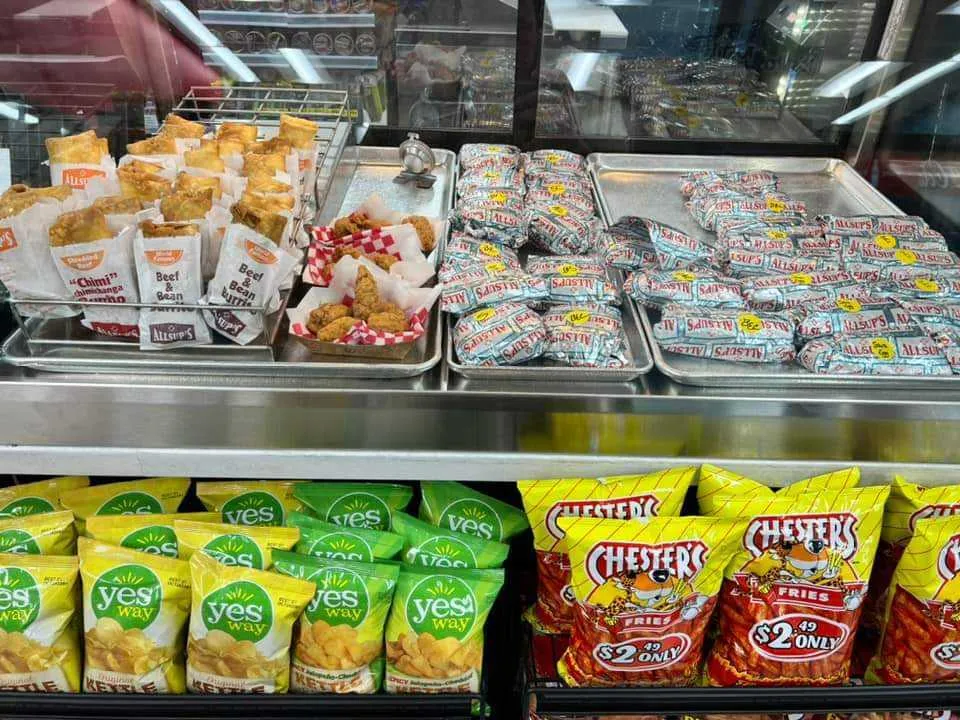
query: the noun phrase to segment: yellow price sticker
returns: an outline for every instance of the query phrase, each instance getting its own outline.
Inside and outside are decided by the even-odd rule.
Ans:
[[[483,176],[487,179],[495,179],[498,177],[498,173],[496,171],[492,170],[487,170],[489,171],[484,172]]]
[[[491,308],[487,308],[479,311],[474,314],[475,320],[480,323],[484,323],[490,319],[495,315],[495,311]]]
[[[890,234],[878,234],[874,239],[875,244],[882,249],[892,249],[896,247],[897,243],[896,237]]]
[[[484,266],[486,270],[493,273],[497,273],[502,272],[506,270],[506,266],[503,262],[495,261],[488,263]]]
[[[907,265],[914,265],[917,261],[917,256],[912,250],[906,249],[898,249],[894,254],[895,258],[901,263]]]
[[[789,236],[787,232],[782,230],[771,230],[766,233],[768,238],[776,240],[780,240],[787,239]]]
[[[564,320],[567,324],[574,325],[582,325],[588,322],[592,315],[586,310],[579,309],[577,310],[571,310],[564,315]]]
[[[551,183],[546,186],[547,190],[551,195],[555,196],[559,196],[565,194],[566,188],[565,184],[561,183]]]
[[[766,203],[767,209],[773,212],[777,213],[781,213],[785,211],[787,206],[785,202],[781,200],[774,198],[767,198]]]
[[[551,205],[548,209],[551,214],[558,217],[565,217],[568,215],[568,211],[566,207],[559,205]]]
[[[491,153],[500,153],[504,150],[501,146],[495,145],[490,145],[487,150]]]
[[[689,115],[687,120],[687,124],[690,129],[698,129],[702,124],[702,120],[699,116],[693,115]]]
[[[698,277],[693,273],[688,271],[684,271],[675,271],[672,275],[673,279],[683,282],[690,282],[694,281]]]
[[[740,93],[737,97],[735,101],[736,107],[741,109],[745,107],[749,104],[750,99],[748,93]]]
[[[885,338],[874,338],[871,342],[870,349],[873,356],[879,360],[888,361],[892,360],[896,358],[896,348],[890,341]]]
[[[796,284],[801,285],[810,285],[813,283],[813,279],[810,275],[803,273],[794,273],[790,275],[791,281]]]
[[[762,331],[763,327],[763,321],[755,315],[750,313],[743,313],[738,316],[737,324],[740,330],[744,333],[750,335],[755,335]]]
[[[502,191],[495,191],[489,194],[490,201],[498,204],[502,205],[506,203],[507,197],[506,193]]]
[[[925,278],[922,278],[915,280],[914,284],[917,289],[923,292],[927,292],[934,293],[939,292],[940,288],[938,283],[933,280]]]
[[[862,306],[860,302],[853,298],[839,298],[836,302],[837,307],[842,310],[849,313],[858,313],[862,310]]]
[[[501,257],[501,252],[497,246],[491,243],[487,242],[482,242],[479,247],[479,252],[489,257]]]
[[[579,269],[576,265],[569,263],[564,263],[559,266],[558,270],[561,275],[567,277],[577,277],[580,273]]]
[[[546,161],[553,164],[560,162],[561,156],[557,153],[548,153],[545,157]]]

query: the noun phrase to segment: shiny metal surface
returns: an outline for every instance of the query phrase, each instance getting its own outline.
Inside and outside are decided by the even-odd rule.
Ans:
[[[827,158],[791,158],[676,156],[592,154],[587,161],[598,190],[601,210],[607,222],[614,222],[622,216],[630,214],[650,217],[678,228],[707,244],[713,244],[715,236],[700,227],[685,207],[685,200],[679,190],[679,174],[694,169],[768,169],[779,175],[784,193],[808,204],[808,214],[904,214],[844,161]],[[682,384],[710,387],[863,387],[908,389],[937,388],[960,389],[956,377],[922,377],[823,375],[810,373],[797,364],[750,364],[698,359],[662,350],[654,340],[652,328],[661,315],[658,310],[639,307],[639,313],[657,369],[672,380]]]

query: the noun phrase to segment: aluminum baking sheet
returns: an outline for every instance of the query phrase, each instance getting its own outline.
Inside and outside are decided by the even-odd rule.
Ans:
[[[30,344],[21,329],[17,329],[0,348],[0,359],[11,364],[38,370],[65,372],[138,372],[181,375],[219,375],[228,374],[306,378],[348,378],[371,379],[409,378],[422,374],[439,364],[443,353],[439,301],[431,313],[427,332],[402,362],[365,361],[360,359],[331,361],[313,357],[302,344],[289,337],[287,320],[283,311],[267,319],[277,318],[276,338],[271,347],[264,345],[243,347],[226,341],[212,345],[157,352],[142,352],[136,343],[117,341],[69,342],[69,338],[87,337],[91,335],[76,319],[45,321],[55,323],[43,332],[50,337],[65,338],[63,343]],[[392,183],[400,168],[397,148],[387,147],[346,148],[325,196],[325,204],[317,214],[318,222],[325,222],[355,208],[370,194],[377,193],[395,210],[444,218],[452,205],[456,164],[456,155],[450,151],[434,150],[438,165],[434,172],[438,179],[429,191]],[[293,298],[302,295],[295,290]]]
[[[733,170],[767,169],[779,175],[784,193],[805,202],[810,216],[821,214],[874,214],[903,215],[902,211],[842,160],[826,158],[728,157],[678,155],[644,155],[595,153],[588,156],[588,167],[598,191],[600,209],[605,221],[611,223],[626,215],[646,216],[671,225],[712,245],[715,236],[701,228],[686,209],[679,187],[679,175],[698,169]],[[640,307],[637,312],[649,342],[655,365],[664,375],[681,384],[708,387],[796,388],[801,387],[868,387],[894,389],[960,388],[956,377],[921,377],[826,375],[810,373],[797,364],[761,365],[698,359],[662,350],[653,338],[652,327],[660,319],[659,311]]]

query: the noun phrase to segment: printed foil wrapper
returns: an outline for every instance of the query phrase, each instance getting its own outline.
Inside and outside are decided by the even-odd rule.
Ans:
[[[625,351],[626,341],[620,310],[601,303],[563,304],[551,308],[542,316],[547,333],[543,355],[545,359],[576,367],[611,368],[623,367],[628,363]]]
[[[885,234],[902,235],[915,235],[923,231],[928,225],[921,217],[896,215],[891,216],[871,215],[854,215],[850,216],[830,215],[821,215],[816,218],[824,228],[825,232],[846,235],[857,235],[864,236]]]
[[[548,294],[545,280],[526,273],[506,270],[487,277],[468,276],[463,279],[453,275],[443,286],[441,305],[443,311],[455,314],[462,314],[479,308],[506,303],[526,303],[535,304],[547,300]]]
[[[891,301],[870,302],[857,300],[852,298],[842,298],[835,302],[826,302],[802,308],[798,317],[796,331],[798,339],[804,342],[840,334],[848,336],[861,335],[876,335],[905,330],[917,330],[917,325],[909,311]]]
[[[822,374],[837,374],[923,376],[952,375],[951,367],[939,344],[921,331],[904,331],[902,332],[848,337],[841,335],[811,341],[802,348],[798,356],[799,363],[812,372]]]
[[[745,303],[742,295],[739,281],[725,277],[711,270],[703,268],[691,268],[686,270],[635,272],[628,276],[624,286],[624,291],[638,302],[648,307],[660,307],[672,303],[678,303],[704,307],[729,308],[743,307]]]
[[[838,258],[830,259],[814,257],[805,257],[792,254],[746,250],[732,249],[727,254],[727,270],[730,275],[737,277],[761,276],[765,275],[802,273],[809,274],[823,272],[836,272],[842,269]]]
[[[624,270],[638,270],[644,268],[659,268],[659,263],[655,248],[646,233],[641,234],[622,227],[613,226],[602,231],[598,237],[598,251],[606,265]]]
[[[554,256],[550,257],[530,257],[527,269],[530,274],[546,279],[548,296],[547,301],[553,303],[576,303],[597,302],[607,304],[619,304],[619,293],[615,285],[609,281],[606,270],[598,261],[595,256]]]
[[[585,171],[585,161],[583,156],[568,151],[547,149],[549,150],[539,150],[523,155],[523,165],[527,174],[534,177],[546,174],[560,173],[579,174]]]
[[[524,190],[523,172],[517,168],[509,167],[481,170],[474,170],[463,173],[457,183],[457,191],[460,198],[467,198],[477,192],[481,192],[490,188],[506,188],[522,194]]]
[[[808,302],[833,301],[845,297],[861,299],[868,295],[868,290],[857,282],[849,273],[840,270],[808,273],[797,273],[752,277],[743,281],[743,294],[750,306],[759,310],[779,311],[793,308]]]
[[[583,254],[595,251],[597,238],[602,229],[597,218],[579,216],[570,212],[565,206],[558,204],[543,208],[535,207],[527,209],[528,231],[530,240],[543,250],[555,254]]]
[[[477,143],[468,143],[461,146],[459,154],[460,165],[466,170],[472,170],[479,167],[486,169],[490,167],[517,167],[520,159],[520,152],[517,147],[510,145],[501,145]]]
[[[468,365],[485,366],[513,365],[539,357],[543,353],[547,332],[539,315],[525,306],[515,303],[504,303],[494,307],[482,309],[459,319],[454,328],[454,343],[457,354],[461,362]]]

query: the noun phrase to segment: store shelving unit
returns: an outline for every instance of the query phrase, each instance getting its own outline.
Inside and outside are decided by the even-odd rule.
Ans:
[[[375,27],[375,17],[374,13],[326,14],[294,14],[277,12],[259,11],[199,10],[199,18],[205,24],[213,26],[229,26],[303,29],[353,27]]]
[[[376,56],[354,56],[322,55],[309,51],[304,51],[309,60],[316,66],[332,70],[375,70],[379,64]],[[263,53],[235,53],[237,57],[249,67],[258,68],[288,68],[289,64],[279,52],[265,52]],[[215,66],[223,62],[214,53],[204,52],[204,61],[209,64]]]

